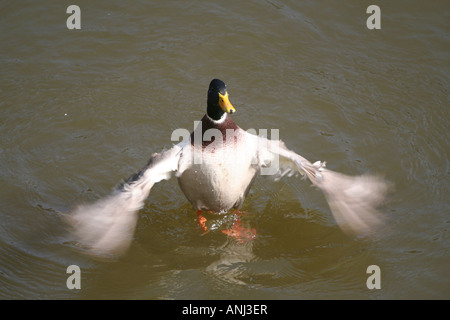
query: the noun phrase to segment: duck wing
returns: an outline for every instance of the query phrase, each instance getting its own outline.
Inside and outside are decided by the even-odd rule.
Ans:
[[[332,171],[325,168],[325,162],[318,161],[313,163],[287,148],[281,140],[270,140],[260,136],[253,136],[257,145],[258,162],[260,167],[260,174],[273,176],[278,179],[285,175],[291,175],[297,172],[306,177],[323,192],[333,215],[336,221],[343,231],[352,234],[368,234],[383,223],[383,216],[377,209],[383,202],[387,193],[389,185],[381,176],[368,174],[357,176],[351,176]]]
[[[64,218],[68,225],[78,247],[95,256],[107,258],[114,258],[124,253],[128,248],[132,240],[138,217],[137,212],[143,207],[153,185],[162,180],[167,180],[178,170],[181,157],[187,143],[180,143],[167,150],[153,155],[145,167],[116,188],[110,195],[93,203],[80,205],[68,214],[64,214]]]

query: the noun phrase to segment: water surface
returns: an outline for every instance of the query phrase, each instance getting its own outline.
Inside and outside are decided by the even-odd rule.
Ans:
[[[58,1],[23,1],[0,5],[0,298],[9,299],[450,299],[449,218],[449,35],[450,7],[448,1],[376,1],[381,9],[381,30],[368,30],[366,25],[368,1],[272,1],[219,2],[141,1],[131,5],[118,1],[99,2],[77,1],[81,9],[81,30],[66,29],[67,5]],[[348,174],[381,173],[396,186],[383,209],[389,223],[371,239],[347,237],[337,226],[322,195],[306,181],[290,178],[277,182],[258,178],[244,205],[243,223],[257,230],[257,239],[242,244],[226,236],[218,228],[204,235],[199,228],[196,215],[173,180],[156,185],[140,215],[135,237],[128,253],[115,263],[99,261],[73,250],[58,214],[82,202],[93,201],[107,195],[112,188],[144,165],[152,153],[171,146],[170,135],[175,128],[191,128],[205,113],[207,85],[215,76],[225,81],[237,113],[232,117],[243,129],[278,129],[286,145],[311,161],[326,160],[328,168]],[[77,264],[82,270],[82,290],[69,290],[66,286],[67,266]],[[382,271],[381,290],[368,290],[366,268],[375,263]],[[233,215],[210,219],[210,223],[225,224]]]

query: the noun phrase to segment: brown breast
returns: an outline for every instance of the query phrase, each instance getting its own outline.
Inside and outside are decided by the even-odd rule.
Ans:
[[[242,129],[234,123],[234,121],[228,116],[220,123],[212,121],[206,114],[201,120],[200,124],[196,128],[191,134],[191,143],[193,146],[200,145],[200,141],[203,149],[215,141],[217,138],[221,138],[224,145],[236,144],[238,138],[239,133]]]

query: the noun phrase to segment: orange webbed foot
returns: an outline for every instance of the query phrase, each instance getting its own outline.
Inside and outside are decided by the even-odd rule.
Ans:
[[[202,211],[200,210],[198,210],[197,213],[198,220],[197,221],[202,231],[205,233],[208,231],[206,224],[207,219],[202,215]]]
[[[238,216],[237,220],[230,229],[221,230],[223,231],[221,232],[235,239],[240,243],[244,243],[249,241],[255,238],[256,236],[256,229],[254,228],[247,228],[242,225],[241,220],[241,216],[246,214],[236,209],[234,213]]]

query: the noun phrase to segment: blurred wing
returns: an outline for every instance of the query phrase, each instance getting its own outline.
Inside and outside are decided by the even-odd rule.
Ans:
[[[276,140],[271,140],[261,137],[257,137],[258,141],[258,158],[261,174],[272,175],[277,178],[298,172],[306,177],[323,192],[329,205],[333,215],[339,225],[344,231],[355,234],[367,234],[382,223],[382,214],[375,209],[383,202],[388,189],[388,184],[381,177],[374,175],[350,176],[342,174],[325,169],[325,162],[318,161],[313,163],[292,151],[286,148],[283,142]]]
[[[81,248],[86,249],[89,254],[106,258],[118,256],[127,250],[132,240],[138,217],[137,212],[143,207],[153,185],[162,180],[169,179],[174,171],[178,171],[178,166],[185,144],[181,143],[159,154],[154,154],[150,159],[146,167],[117,188],[108,196],[93,203],[81,205],[65,216],[75,240]]]

